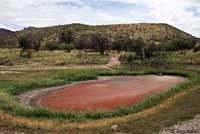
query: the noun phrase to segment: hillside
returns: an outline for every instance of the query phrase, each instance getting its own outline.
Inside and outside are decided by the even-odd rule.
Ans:
[[[98,32],[104,33],[108,38],[112,39],[117,36],[128,36],[133,39],[136,39],[141,37],[144,41],[148,41],[150,40],[159,43],[165,43],[171,40],[178,39],[195,39],[197,38],[176,28],[167,24],[154,24],[141,23],[137,24],[128,24],[108,25],[103,25],[93,26],[81,24],[75,24],[63,25],[47,27],[40,28],[30,27],[16,33],[19,34],[36,33],[40,35],[43,39],[43,42],[54,40],[57,40],[59,33],[66,29],[70,29],[74,31],[75,36],[77,36],[84,33],[84,34]],[[11,35],[6,38],[6,40],[4,37],[3,42],[5,42],[0,44],[5,45],[9,42],[13,43],[8,45],[16,45],[16,37],[12,35]]]
[[[14,34],[14,32],[3,28],[0,28],[0,36],[5,36],[9,35]]]

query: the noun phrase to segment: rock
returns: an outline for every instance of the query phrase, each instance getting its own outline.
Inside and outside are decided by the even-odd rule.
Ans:
[[[0,60],[0,65],[9,66],[13,66],[13,62],[9,60]]]
[[[118,125],[113,125],[111,128],[112,131],[115,132],[119,131],[119,129]]]
[[[195,118],[191,120],[179,123],[171,127],[163,129],[159,134],[200,134],[200,119],[199,117],[200,115],[196,115],[198,116],[195,116]]]

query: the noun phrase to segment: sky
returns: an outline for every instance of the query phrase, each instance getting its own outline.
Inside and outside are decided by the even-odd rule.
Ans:
[[[166,23],[174,26],[197,37],[200,37],[200,0],[0,0],[0,28],[6,28],[12,30],[20,30],[26,27],[32,26],[39,27],[68,24],[73,23],[80,23],[94,25],[114,24],[141,23]]]

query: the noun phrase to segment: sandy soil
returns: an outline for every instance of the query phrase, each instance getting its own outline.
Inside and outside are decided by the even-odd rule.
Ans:
[[[120,60],[119,62],[120,54],[113,54],[110,59],[107,65],[105,65],[109,68],[116,67],[116,66],[120,66],[121,64]]]
[[[164,129],[163,131],[158,134],[200,134],[200,115],[197,115],[194,119],[184,122],[182,122],[169,128]]]
[[[151,95],[159,93],[177,85],[179,83],[184,81],[184,78],[180,77],[170,76],[163,76],[150,75],[146,76],[130,76],[108,77],[104,77],[104,79],[99,81],[92,81],[81,83],[79,83],[61,87],[54,88],[42,90],[38,90],[37,92],[32,91],[24,94],[19,97],[21,101],[27,105],[33,104],[38,106],[42,106],[54,109],[65,110],[81,111],[88,110],[94,111],[101,110],[113,110],[120,107],[125,107],[129,106],[134,105]]]
[[[0,74],[18,74],[22,72],[16,71],[0,71]]]

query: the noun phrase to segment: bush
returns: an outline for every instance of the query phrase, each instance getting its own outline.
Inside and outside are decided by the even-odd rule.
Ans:
[[[133,54],[129,53],[130,54],[127,54],[120,56],[120,60],[123,65],[129,69],[127,70],[133,70],[149,68],[163,69],[167,69],[171,68],[171,61],[170,63],[168,59],[167,61],[167,57],[166,55],[168,54],[164,53],[159,53],[159,55],[154,56],[147,59],[143,59],[139,58]]]
[[[161,57],[163,56],[157,56],[159,57],[155,57],[150,60],[150,66],[154,68],[164,69],[168,69],[171,68],[171,64],[166,60],[168,59]]]
[[[52,42],[46,42],[45,47],[45,49],[52,51],[55,50],[67,50],[67,52],[69,52],[74,49],[74,45],[72,44],[67,44],[63,43],[61,44],[55,41],[50,41]]]
[[[167,44],[166,43],[165,50],[170,51],[185,50],[189,50],[193,48],[195,46],[196,42],[192,40],[186,39],[175,39],[177,40],[173,40]]]
[[[123,65],[126,65],[124,66],[128,68],[127,69],[131,71],[134,70],[135,70],[139,67],[140,69],[140,66],[142,62],[142,61],[137,58],[134,54],[127,54],[120,56],[120,60]]]
[[[69,44],[61,43],[63,44],[59,45],[59,50],[67,50],[67,52],[69,52],[75,48],[73,44]]]
[[[48,41],[50,42],[46,42],[45,47],[45,49],[52,51],[55,50],[59,50],[59,44],[55,41]]]

